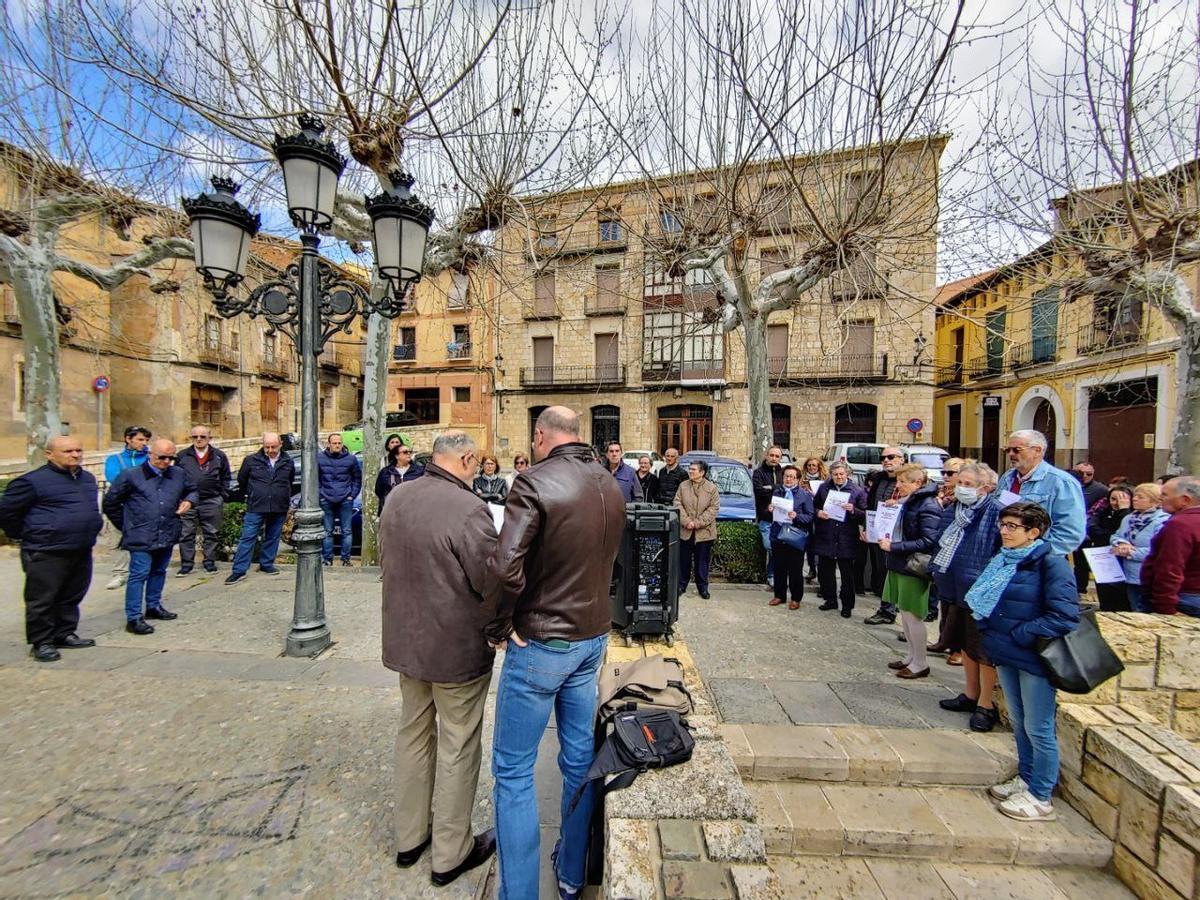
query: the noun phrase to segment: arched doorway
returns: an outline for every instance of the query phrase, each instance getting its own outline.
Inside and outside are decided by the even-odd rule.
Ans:
[[[529,444],[531,450],[534,437],[534,431],[536,422],[541,413],[548,407],[544,405],[539,406],[533,406],[528,409],[528,422]]]
[[[772,429],[772,441],[782,449],[790,450],[791,424],[791,409],[787,404],[771,403]]]
[[[1048,399],[1042,399],[1035,408],[1033,418],[1033,429],[1045,435],[1047,440],[1047,446],[1044,457],[1047,461],[1054,465],[1055,457],[1057,426],[1056,414],[1053,406]]]
[[[710,406],[682,404],[659,408],[658,417],[658,453],[664,453],[668,447],[674,447],[683,453],[693,450],[712,450],[712,428],[713,414]]]
[[[592,444],[599,454],[603,455],[608,444],[614,441],[620,442],[620,407],[613,405],[599,405],[591,407],[591,432]]]
[[[869,403],[848,403],[837,406],[835,410],[834,443],[875,443],[877,432],[877,406]]]

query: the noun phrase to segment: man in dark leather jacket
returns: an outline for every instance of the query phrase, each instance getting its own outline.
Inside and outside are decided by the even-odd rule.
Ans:
[[[491,642],[508,644],[497,694],[493,765],[502,898],[537,897],[539,880],[539,828],[533,772],[538,748],[552,709],[556,709],[564,797],[573,797],[592,761],[597,672],[604,658],[611,617],[609,594],[612,569],[625,524],[625,502],[618,482],[595,461],[591,448],[580,441],[578,414],[562,406],[545,409],[535,424],[533,454],[536,464],[515,480],[508,496],[495,565],[502,592],[496,616],[486,631]],[[562,825],[555,856],[556,877],[562,896],[574,896],[584,883],[586,846],[593,801],[590,787]]]

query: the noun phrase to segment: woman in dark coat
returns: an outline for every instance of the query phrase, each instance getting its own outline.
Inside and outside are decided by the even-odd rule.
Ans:
[[[889,507],[902,504],[902,510],[892,534],[879,537],[879,548],[886,554],[885,563],[887,570],[882,601],[892,604],[900,610],[902,626],[909,650],[907,659],[894,661],[888,664],[900,679],[924,678],[929,675],[926,653],[927,632],[925,618],[929,612],[930,577],[911,574],[907,568],[909,559],[916,554],[930,555],[936,549],[942,510],[936,485],[929,483],[925,467],[915,464],[907,464],[895,469],[896,497],[883,504]]]
[[[1107,505],[1099,509],[1088,518],[1087,535],[1091,546],[1101,548],[1110,546],[1112,536],[1117,532],[1125,518],[1132,513],[1133,486],[1122,484],[1110,488],[1107,498]],[[1096,589],[1101,611],[1112,612],[1126,612],[1131,611],[1124,582],[1110,583],[1096,582]]]
[[[837,608],[838,588],[836,575],[840,575],[841,616],[849,619],[855,603],[854,569],[860,546],[859,527],[865,520],[867,497],[864,489],[850,481],[848,464],[838,462],[830,467],[830,480],[817,487],[814,502],[816,511],[812,546],[816,555],[820,594],[823,601],[820,610],[831,610]],[[841,506],[846,512],[845,521],[838,521],[823,510],[830,490],[850,493],[850,500]]]
[[[772,521],[769,534],[774,562],[773,600],[769,601],[770,606],[782,605],[787,599],[790,582],[791,599],[788,605],[789,610],[798,610],[803,596],[805,551],[779,541],[778,537],[782,527],[782,523]],[[768,512],[774,513],[775,498],[789,498],[792,504],[788,517],[790,524],[807,534],[813,518],[812,495],[800,483],[798,467],[789,465],[783,468],[783,484],[774,489]]]
[[[1059,755],[1055,726],[1056,691],[1037,652],[1038,639],[1062,637],[1079,626],[1079,607],[1076,581],[1065,556],[1057,554],[1042,537],[1050,527],[1050,517],[1038,503],[1018,502],[1005,507],[998,520],[1003,548],[981,573],[965,597],[978,625],[985,651],[996,666],[1004,693],[1018,753],[1018,776],[988,789],[1006,816],[1025,821],[1050,821],[1057,817],[1050,798],[1058,777]]]
[[[481,472],[473,481],[473,491],[488,503],[504,506],[508,488],[507,480],[501,475],[498,461],[495,456],[487,455],[481,459]]]

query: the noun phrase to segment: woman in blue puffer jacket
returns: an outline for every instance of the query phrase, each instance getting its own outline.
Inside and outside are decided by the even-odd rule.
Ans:
[[[1000,811],[1011,818],[1027,821],[1049,821],[1057,818],[1050,797],[1058,777],[1059,753],[1055,728],[1056,691],[1037,652],[1038,638],[1057,638],[1072,632],[1079,624],[1078,594],[1074,576],[1066,557],[1056,552],[1042,537],[1051,525],[1048,513],[1036,503],[1018,502],[1005,507],[999,516],[1002,549],[983,570],[965,598],[977,622],[986,654],[998,670],[1018,751],[1018,776],[988,790],[1000,802]]]

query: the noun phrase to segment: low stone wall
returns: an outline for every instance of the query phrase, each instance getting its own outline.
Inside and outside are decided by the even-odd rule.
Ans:
[[[1200,736],[1200,622],[1194,619],[1140,614],[1098,614],[1097,619],[1105,638],[1126,664],[1123,674],[1086,696],[1060,695],[1057,726],[1061,755],[1060,792],[1067,801],[1115,843],[1113,865],[1117,876],[1141,898],[1200,900],[1200,746],[1194,740]]]
[[[766,900],[783,896],[778,880],[766,863],[766,847],[754,804],[720,733],[714,708],[685,643],[677,638],[673,647],[655,643],[625,649],[615,635],[609,644],[608,659],[612,663],[657,654],[679,659],[684,668],[686,683],[695,700],[696,710],[689,718],[696,742],[692,759],[685,764],[641,774],[631,787],[607,795],[605,806],[606,836],[604,890],[608,900],[669,900],[673,898],[717,898]]]

